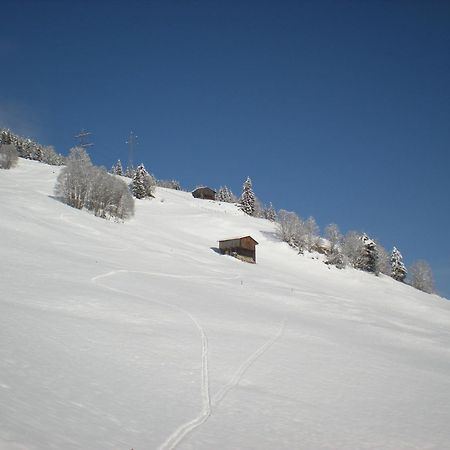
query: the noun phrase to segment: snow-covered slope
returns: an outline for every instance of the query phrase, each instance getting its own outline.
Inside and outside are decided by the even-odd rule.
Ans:
[[[109,222],[66,206],[51,197],[58,169],[22,159],[16,169],[0,172],[1,303],[0,307],[0,449],[124,449],[394,449],[450,449],[450,302],[428,295],[384,277],[379,278],[352,270],[331,269],[316,260],[300,256],[274,237],[274,225],[264,220],[247,218],[232,205],[194,199],[190,194],[160,188],[152,201],[137,201],[135,218],[124,224]],[[219,239],[250,234],[259,242],[256,265],[247,264],[214,251]]]

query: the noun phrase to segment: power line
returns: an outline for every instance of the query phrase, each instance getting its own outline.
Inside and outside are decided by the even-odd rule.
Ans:
[[[92,133],[87,131],[83,128],[78,134],[73,137],[78,140],[78,146],[79,146],[86,150],[86,149],[92,147],[94,144],[92,142],[88,142],[88,138],[92,135]]]

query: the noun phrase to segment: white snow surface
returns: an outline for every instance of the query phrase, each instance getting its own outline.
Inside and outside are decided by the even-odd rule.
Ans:
[[[425,294],[384,276],[376,277],[359,271],[330,268],[311,256],[301,256],[276,238],[272,222],[247,217],[233,205],[196,199],[189,193],[157,188],[155,200],[136,200],[136,217],[125,223],[114,223],[66,206],[52,196],[59,168],[21,159],[16,169],[0,171],[1,302],[0,306],[0,450],[68,449],[122,450],[171,449],[450,449],[450,302],[436,296]],[[237,235],[250,235],[258,241],[256,265],[248,264],[214,251],[218,240]]]

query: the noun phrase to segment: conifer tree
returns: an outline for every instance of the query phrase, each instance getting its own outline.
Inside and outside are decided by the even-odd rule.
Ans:
[[[402,282],[406,279],[407,271],[403,261],[402,255],[399,250],[394,246],[391,255],[391,277],[396,280]]]
[[[118,160],[114,166],[113,165],[112,173],[116,175],[122,176],[123,174],[123,169],[120,158]]]
[[[377,274],[378,273],[377,266],[377,247],[374,241],[371,239],[364,233],[360,238],[362,242],[361,252],[359,256],[356,261],[355,268],[369,272]]]
[[[219,201],[230,203],[234,203],[237,201],[236,197],[232,192],[227,186],[221,186],[218,190],[216,194],[216,200]]]
[[[132,186],[132,192],[135,198],[142,199],[148,197],[152,197],[153,193],[154,187],[156,183],[155,179],[147,172],[143,164],[140,164],[136,169],[133,177]]]
[[[274,222],[276,221],[277,215],[275,210],[271,202],[270,202],[268,207],[264,209],[264,218],[272,222]]]
[[[240,205],[241,209],[248,215],[253,216],[255,212],[255,208],[256,198],[252,188],[252,182],[250,178],[251,177],[247,177],[246,181],[244,182],[242,196],[241,194]]]

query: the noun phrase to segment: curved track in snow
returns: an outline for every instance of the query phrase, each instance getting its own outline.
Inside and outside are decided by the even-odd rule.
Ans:
[[[275,335],[266,341],[255,351],[239,366],[230,379],[211,399],[209,374],[208,365],[208,340],[206,332],[196,317],[188,311],[176,305],[166,302],[158,300],[150,300],[140,295],[135,294],[100,283],[99,280],[109,278],[121,273],[138,274],[163,277],[183,279],[191,279],[195,278],[208,279],[212,279],[215,277],[178,275],[156,272],[151,272],[124,270],[122,269],[108,272],[91,278],[91,282],[117,293],[123,294],[162,305],[173,309],[186,315],[195,326],[200,335],[202,348],[201,357],[201,410],[198,415],[191,420],[176,428],[158,448],[158,450],[174,450],[182,441],[182,440],[208,420],[213,411],[213,407],[217,407],[230,391],[237,386],[248,369],[265,353],[278,341],[283,334],[285,329],[285,320],[279,327]]]
[[[195,326],[200,334],[201,338],[202,353],[201,358],[201,402],[202,406],[201,411],[195,418],[176,429],[159,448],[162,449],[174,449],[184,437],[207,420],[211,414],[211,403],[209,385],[208,358],[208,341],[206,333],[197,318],[188,311],[176,305],[164,301],[150,300],[150,301],[173,309],[186,315]],[[175,278],[193,278],[186,276],[181,276],[166,274],[155,272],[150,272],[123,270],[117,270],[96,276],[91,279],[92,282],[112,291],[117,293],[129,295],[140,299],[149,300],[145,297],[115,288],[102,283],[98,283],[99,280],[111,277],[118,274],[123,273],[142,274],[154,276],[161,276]]]

